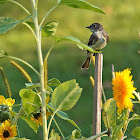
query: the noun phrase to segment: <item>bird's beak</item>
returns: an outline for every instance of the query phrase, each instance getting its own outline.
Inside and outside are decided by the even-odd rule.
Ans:
[[[90,26],[86,27],[84,28],[90,28]]]

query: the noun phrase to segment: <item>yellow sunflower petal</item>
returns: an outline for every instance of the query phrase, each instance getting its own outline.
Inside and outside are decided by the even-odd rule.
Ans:
[[[118,113],[119,113],[123,112],[121,111],[125,109],[130,109],[132,112],[133,103],[132,105],[131,99],[133,99],[136,97],[131,93],[135,90],[137,89],[133,86],[132,75],[130,75],[131,71],[131,69],[128,69],[128,68],[120,72],[116,72],[116,74],[115,72],[116,76],[112,81],[113,88],[112,86],[113,92],[113,96],[115,97],[112,97],[116,100],[116,104],[118,108]]]
[[[16,136],[17,134],[17,130],[16,125],[12,125],[10,128],[10,133],[12,137]]]
[[[5,104],[6,103],[5,98],[3,95],[0,95],[0,105],[3,104]]]
[[[0,136],[3,135],[4,129],[4,128],[1,124],[0,129]]]
[[[8,98],[6,99],[6,103],[8,106],[12,106],[15,102],[15,99]]]
[[[6,120],[3,124],[4,124],[4,129],[7,130],[8,130],[8,129],[10,126],[10,122]]]

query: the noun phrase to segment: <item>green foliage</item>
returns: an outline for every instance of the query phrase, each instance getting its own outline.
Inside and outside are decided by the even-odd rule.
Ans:
[[[123,114],[118,115],[116,109],[116,103],[114,99],[111,98],[109,99],[104,103],[103,108],[103,115],[102,113],[103,120],[105,124],[106,127],[109,128],[110,128],[112,134],[112,138],[110,139],[114,140],[118,140],[122,138],[123,137],[127,127],[129,120],[128,121],[129,115],[129,110],[126,110],[121,113]]]
[[[77,124],[72,120],[71,120],[67,114],[65,112],[61,111],[57,111],[57,113],[56,113],[58,117],[69,122],[70,123],[81,131]]]
[[[8,56],[8,53],[3,50],[0,50],[0,58],[7,56]]]
[[[25,21],[26,20],[32,16],[29,16],[24,19],[18,21],[18,20],[12,18],[6,17],[0,17],[0,34],[2,34],[13,28],[18,24]]]
[[[132,130],[132,135],[137,138],[139,139],[140,137],[140,127],[137,127]]]
[[[23,110],[20,116],[20,118],[26,122],[34,131],[36,134],[37,132],[39,128],[39,127],[38,123],[33,121],[32,119],[31,121],[31,117],[33,117],[31,114],[27,115],[28,114],[24,111]]]
[[[27,114],[28,115],[38,109],[41,105],[41,103],[39,95],[33,91],[28,89],[21,89],[19,92],[20,97],[22,98],[23,106],[25,110],[25,111]]]
[[[75,105],[79,98],[81,94],[82,90],[78,85],[76,82],[76,80],[72,80],[65,82],[60,85],[54,89],[54,91],[52,95],[51,102],[53,109],[54,107],[55,112],[60,111],[65,111],[70,109]]]
[[[56,78],[51,78],[53,79],[48,80],[48,86],[58,86],[62,83]]]
[[[99,53],[101,52],[97,51],[94,51],[93,49],[86,45],[82,43],[81,42],[78,38],[72,36],[60,37],[53,36],[53,37],[57,43],[63,41],[69,41],[74,43],[77,44],[78,47],[83,50],[84,49],[92,52]]]
[[[46,23],[44,27],[42,29],[42,34],[47,37],[53,36],[56,32],[58,24],[58,21],[53,21]]]
[[[58,117],[69,122],[70,123],[74,126],[77,127],[80,131],[80,129],[76,123],[72,120],[71,120],[67,114],[65,112],[61,111],[57,111],[56,114]],[[47,107],[48,108],[54,112],[55,111],[53,107],[52,107],[50,103],[49,103],[46,105]]]
[[[99,8],[89,3],[84,0],[60,0],[58,1],[59,5],[64,4],[65,4],[70,7],[75,8],[85,9],[100,13],[105,14],[105,12]]]
[[[64,140],[85,140],[86,138],[82,136],[79,130],[75,129],[76,130],[73,130],[71,135],[65,138],[67,139]]]
[[[38,109],[38,108],[43,111],[45,107],[45,109],[50,109],[53,113],[50,120],[46,120],[49,122],[49,127],[51,124],[51,122],[55,114],[60,118],[69,122],[79,129],[72,132],[72,135],[67,138],[67,140],[78,139],[86,139],[80,134],[80,129],[74,121],[70,119],[68,115],[64,111],[71,109],[75,105],[79,98],[81,94],[82,90],[78,85],[75,80],[67,81],[61,84],[58,79],[54,78],[48,81],[48,76],[46,82],[48,87],[42,90],[43,85],[41,79],[44,73],[43,68],[40,66],[40,71],[43,71],[42,73],[40,72],[39,75],[39,83],[25,83],[27,89],[21,89],[19,93],[22,99],[23,109],[21,105],[22,112],[18,114],[16,112],[15,114],[27,122],[30,127],[37,133],[38,128],[39,126],[37,122],[31,121],[32,113]],[[0,19],[0,35],[15,27],[18,23],[25,22],[27,26],[31,30],[35,37],[37,45],[38,49],[38,56],[41,56],[41,36],[42,34],[47,37],[51,37],[52,35],[56,42],[57,43],[63,41],[70,41],[76,44],[79,48],[83,50],[83,49],[88,50],[92,52],[96,52],[86,45],[84,44],[78,39],[72,36],[58,37],[54,36],[58,26],[58,22],[54,20],[44,25],[46,26],[41,27],[38,25],[37,16],[38,0],[34,1],[35,3],[31,0],[33,7],[32,9],[33,11],[32,15],[33,22],[26,21],[30,16],[22,20],[18,21],[12,18],[2,17]],[[127,127],[129,114],[128,110],[123,111],[121,115],[117,115],[116,110],[116,105],[114,99],[109,99],[103,106],[103,119],[106,127],[112,130],[112,139],[116,140],[117,139],[121,139]],[[105,14],[105,12],[99,8],[89,3],[84,0],[57,0],[57,5],[52,8],[46,15],[43,19],[40,25],[42,25],[46,18],[50,13],[53,10],[59,5],[65,4],[66,5],[73,8],[86,9],[96,12],[100,13]],[[44,96],[41,100],[40,93],[40,86],[41,88],[41,93],[46,93],[43,95],[47,95],[47,97],[51,98],[50,102],[45,106],[45,104],[41,107],[41,101],[43,101],[47,98]],[[53,129],[49,136],[49,140],[57,140],[61,139],[58,133],[55,133]],[[0,50],[0,57],[9,56],[6,52]],[[139,128],[133,130],[132,134],[138,138],[140,137],[137,135]],[[0,0],[0,5],[5,3],[9,0]],[[17,2],[16,4],[21,7],[29,14],[25,8]],[[39,65],[43,59],[39,57]],[[48,52],[46,58],[48,58],[51,48]],[[57,87],[53,90],[51,87],[53,86]],[[48,133],[49,131],[51,129],[48,129]],[[13,120],[17,118],[15,117]],[[47,60],[46,63],[47,65]]]
[[[54,132],[54,129],[51,130],[53,131],[51,131],[49,140],[61,140],[60,136],[59,135],[59,134]]]
[[[5,3],[9,1],[7,0],[0,0],[0,5]]]

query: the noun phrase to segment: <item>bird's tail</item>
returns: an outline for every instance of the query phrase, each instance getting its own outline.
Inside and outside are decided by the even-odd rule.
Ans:
[[[87,57],[81,68],[86,69],[90,68],[89,67],[89,65],[91,61],[91,57]]]

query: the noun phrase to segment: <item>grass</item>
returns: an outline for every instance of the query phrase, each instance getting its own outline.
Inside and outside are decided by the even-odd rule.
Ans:
[[[103,49],[104,59],[103,80],[103,84],[107,98],[112,97],[111,80],[112,80],[111,69],[111,64],[115,64],[115,70],[118,71],[122,70],[126,68],[132,68],[132,73],[135,87],[137,87],[137,91],[140,91],[140,76],[139,72],[140,68],[139,61],[140,63],[140,56],[138,52],[140,44],[139,43],[138,32],[140,15],[138,6],[139,8],[140,1],[134,0],[133,1],[124,0],[123,3],[120,1],[115,1],[109,0],[106,2],[102,0],[100,1],[94,1],[94,4],[104,9],[110,15],[103,15],[91,12],[87,10],[78,10],[66,7],[67,6],[61,6],[56,9],[56,12],[53,12],[51,16],[49,16],[48,21],[57,19],[59,22],[59,26],[56,35],[60,36],[64,36],[71,35],[78,37],[81,41],[87,44],[89,36],[92,34],[85,27],[94,22],[98,22],[102,24],[107,32],[109,32],[110,40],[106,48]],[[94,69],[92,63],[89,70],[82,71],[81,66],[86,57],[86,51],[81,50],[73,44],[67,42],[65,43],[61,43],[55,46],[51,53],[49,57],[48,64],[49,79],[53,78],[57,78],[62,82],[73,79],[75,79],[83,89],[82,95],[74,108],[66,112],[70,118],[74,120],[82,130],[82,134],[87,137],[92,135],[93,93],[93,89],[90,82],[89,78],[91,75],[94,76]],[[9,53],[14,56],[19,57],[25,60],[31,64],[38,70],[38,61],[36,53],[35,41],[32,36],[29,32],[24,26],[18,25],[15,30],[12,30],[3,35],[0,36],[0,49],[3,49]],[[11,97],[16,99],[16,103],[20,103],[20,98],[18,94],[20,89],[25,87],[24,83],[28,81],[9,63],[9,59],[1,59],[0,64],[4,69],[9,80],[12,90],[13,96]],[[27,16],[23,12],[23,11],[16,7],[12,4],[7,4],[0,8],[0,16],[7,16],[14,17],[20,19]],[[20,136],[23,137],[29,138],[33,140],[42,138],[42,132],[41,127],[37,135],[31,130],[27,124],[20,120],[18,124],[19,124]],[[59,125],[61,126],[65,136],[69,135],[73,129],[75,129],[72,125],[65,121],[57,118]],[[43,55],[45,56],[53,41],[51,38],[43,38],[42,43]],[[46,10],[54,3],[49,1],[49,6],[47,6],[46,1],[42,1],[42,2],[39,6],[39,10],[41,16],[40,19],[42,18]],[[129,139],[134,137],[130,133],[134,127],[140,125],[140,122],[131,122],[128,128],[127,134]],[[21,64],[29,73],[35,82],[39,82],[34,72],[24,65]],[[1,78],[0,79],[0,94],[5,95],[6,92]],[[135,104],[134,109],[134,113],[139,113],[139,106]],[[10,10],[3,12],[4,9],[8,9],[10,6]],[[57,130],[55,124],[51,127]],[[102,124],[103,128],[101,129],[105,130],[104,126]],[[26,5],[29,1],[25,1]],[[30,9],[29,5],[26,6]],[[19,110],[16,107],[15,110]],[[92,2],[91,0],[87,1]]]

